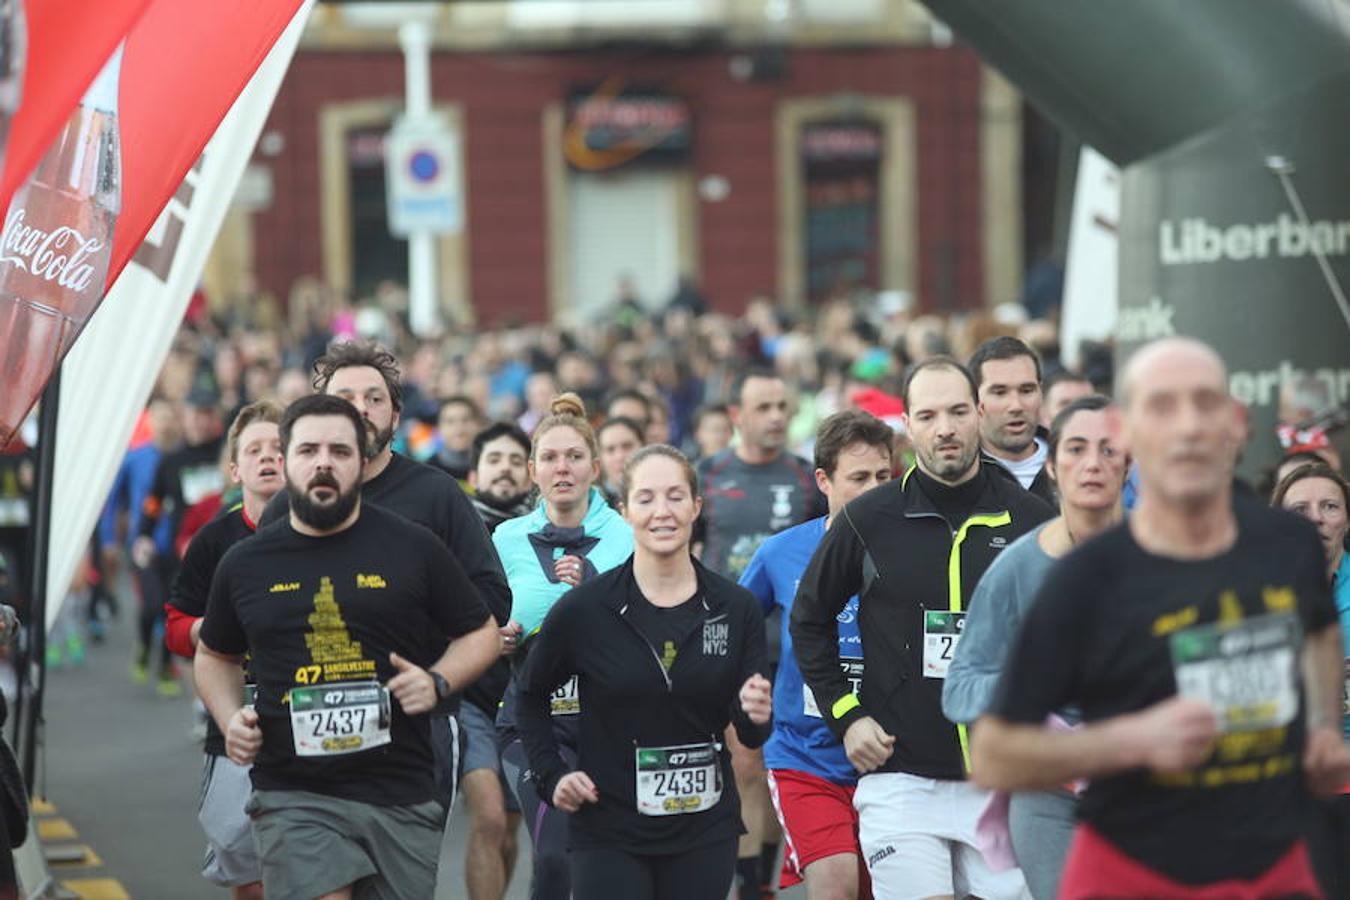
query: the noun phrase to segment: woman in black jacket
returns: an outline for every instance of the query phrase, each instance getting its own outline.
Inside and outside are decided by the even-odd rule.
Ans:
[[[701,900],[726,896],[733,876],[741,817],[729,755],[720,738],[730,722],[748,748],[761,746],[771,729],[771,685],[764,677],[766,657],[763,617],[752,594],[694,562],[689,552],[690,532],[702,506],[694,469],[677,449],[658,444],[638,451],[625,466],[622,490],[626,517],[634,531],[635,552],[628,562],[569,592],[549,612],[520,678],[517,719],[539,795],[569,813],[572,882],[575,900],[618,897],[635,900]],[[581,703],[578,767],[571,772],[561,756],[549,722],[549,695],[575,674]]]

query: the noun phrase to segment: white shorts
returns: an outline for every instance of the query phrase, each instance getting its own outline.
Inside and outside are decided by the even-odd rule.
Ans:
[[[250,767],[239,766],[224,756],[208,755],[205,760],[201,801],[197,815],[208,842],[201,873],[205,879],[220,886],[232,887],[262,880],[261,863],[253,837],[250,819],[243,809],[253,791],[249,774]]]
[[[975,829],[989,794],[966,782],[933,780],[901,773],[875,773],[861,777],[854,796],[854,805],[859,814],[860,846],[869,871],[875,900],[912,900],[948,894],[960,898],[971,895],[988,900],[1017,900],[1028,896],[1021,870],[991,871],[977,847]]]

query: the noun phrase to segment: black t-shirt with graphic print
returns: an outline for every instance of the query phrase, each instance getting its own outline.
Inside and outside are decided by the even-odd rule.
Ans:
[[[769,463],[751,464],[743,461],[733,447],[700,462],[698,470],[704,496],[703,510],[695,526],[695,540],[704,543],[701,561],[714,571],[734,580],[739,578],[761,543],[769,536],[828,512],[827,502],[816,486],[812,466],[801,458],[785,453]]]
[[[1322,550],[1312,525],[1296,516],[1241,499],[1234,502],[1239,535],[1232,549],[1208,560],[1187,561],[1152,555],[1135,542],[1128,525],[1119,526],[1083,545],[1052,568],[1022,626],[990,713],[1018,723],[1040,723],[1054,710],[1077,705],[1088,724],[1144,709],[1179,693],[1209,700],[1226,724],[1212,756],[1197,768],[1172,776],[1139,769],[1093,780],[1079,804],[1079,817],[1130,857],[1179,882],[1195,885],[1231,878],[1252,879],[1269,868],[1303,836],[1308,799],[1301,764],[1305,733],[1299,638],[1334,625],[1338,618],[1329,594]]]
[[[460,565],[431,531],[375,506],[363,506],[357,521],[347,530],[321,538],[297,533],[287,521],[274,524],[229,550],[218,566],[199,639],[211,649],[228,654],[251,653],[250,667],[258,685],[257,705],[264,742],[251,773],[255,789],[305,790],[380,805],[409,805],[433,799],[433,761],[427,715],[406,716],[394,697],[388,697],[389,743],[339,755],[297,756],[292,723],[292,690],[317,686],[328,690],[307,692],[315,706],[306,711],[301,739],[330,752],[358,746],[355,739],[370,720],[381,718],[378,699],[368,706],[359,690],[345,695],[355,706],[324,707],[343,695],[332,687],[338,683],[387,682],[397,673],[389,659],[391,651],[424,668],[438,660],[450,640],[481,627],[490,615]]]

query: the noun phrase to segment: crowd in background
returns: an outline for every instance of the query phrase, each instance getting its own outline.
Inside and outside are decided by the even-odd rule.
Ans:
[[[647,305],[621,294],[603,320],[579,326],[524,324],[491,328],[451,327],[434,339],[416,338],[408,328],[407,293],[389,282],[355,306],[311,279],[293,288],[284,312],[272,298],[237,299],[225,310],[211,310],[200,295],[189,308],[128,450],[155,444],[165,451],[180,443],[202,403],[215,407],[217,419],[205,427],[222,433],[239,408],[266,396],[284,405],[312,391],[312,364],[333,341],[370,340],[390,349],[400,362],[405,400],[394,449],[443,468],[465,481],[473,436],[490,422],[511,421],[530,433],[559,391],[577,392],[594,420],[628,419],[600,433],[605,482],[610,482],[630,452],[647,443],[671,443],[697,460],[723,449],[734,440],[728,397],[738,372],[767,368],[780,374],[793,397],[788,449],[809,459],[818,423],[837,410],[858,406],[897,428],[897,470],[913,462],[900,423],[899,383],[907,366],[939,354],[965,360],[981,342],[1000,335],[1018,336],[1041,356],[1048,416],[1081,392],[1111,392],[1112,345],[1085,340],[1077,350],[1078,368],[1070,373],[1062,360],[1055,306],[1014,303],[941,315],[917,311],[907,296],[895,293],[844,293],[811,310],[789,310],[765,295],[749,299],[741,316],[710,310],[706,299],[687,281],[663,304]],[[136,505],[124,503],[121,516],[105,515],[93,566],[81,574],[74,608],[89,607],[95,640],[101,620],[116,603],[105,584],[134,544]],[[1280,416],[1292,426],[1319,416],[1333,403],[1314,384],[1285,386]],[[84,650],[77,630],[61,627],[49,663],[78,661]],[[1286,451],[1309,450],[1294,434],[1286,442]],[[62,634],[69,634],[70,652],[62,653]],[[1028,305],[1051,317],[1030,318]],[[163,539],[184,547],[184,534]],[[1321,452],[1335,453],[1319,433]],[[86,618],[73,612],[64,621]]]

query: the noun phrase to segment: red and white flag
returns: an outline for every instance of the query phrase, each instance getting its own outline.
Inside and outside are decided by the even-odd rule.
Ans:
[[[114,284],[63,365],[53,484],[52,508],[61,511],[51,521],[48,579],[48,597],[61,597],[81,557],[125,451],[139,412],[143,409],[204,268],[212,246],[295,51],[314,0],[306,0],[236,100]],[[49,627],[60,606],[54,601],[47,606]]]
[[[152,259],[156,248],[141,248],[141,243],[170,198],[184,187],[184,179],[224,117],[287,26],[310,7],[308,0],[151,0],[121,44],[104,65],[30,175],[14,191],[0,237],[0,442],[6,444],[109,288],[138,249]]]
[[[0,179],[0,208],[6,207],[14,190],[29,175],[115,47],[121,42],[152,0],[8,0],[0,0],[0,158],[4,159]]]

